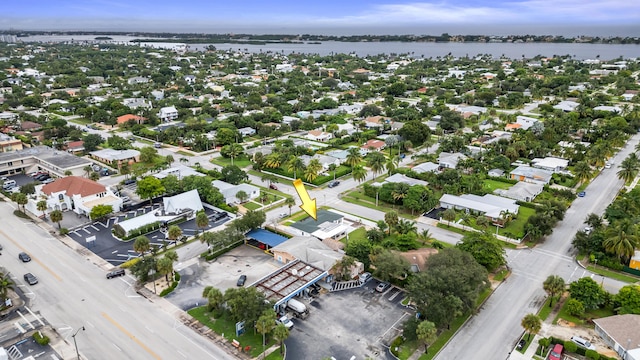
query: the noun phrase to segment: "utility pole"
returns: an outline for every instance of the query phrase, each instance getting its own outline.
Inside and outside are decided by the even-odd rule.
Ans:
[[[77,360],[80,360],[79,350],[78,349],[76,340],[76,336],[80,330],[85,331],[85,327],[83,325],[82,327],[77,329],[76,331],[72,336],[74,343],[75,348],[77,357]]]

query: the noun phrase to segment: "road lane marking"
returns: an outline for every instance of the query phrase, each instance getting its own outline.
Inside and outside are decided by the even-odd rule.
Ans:
[[[59,281],[62,281],[62,278],[54,272],[47,266],[37,258],[31,256],[33,261],[37,262],[42,267]],[[4,231],[0,230],[0,234],[1,234],[8,239],[18,247],[23,252],[27,253],[27,250],[23,247],[15,240],[10,236],[5,233]]]
[[[154,357],[156,359],[161,360],[162,358],[154,352],[145,344],[128,331],[121,325],[104,312],[100,314],[113,325],[117,328],[136,343],[148,353]]]

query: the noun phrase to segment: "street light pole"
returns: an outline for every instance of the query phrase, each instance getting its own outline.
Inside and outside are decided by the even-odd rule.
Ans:
[[[74,343],[75,348],[77,356],[77,359],[80,360],[80,357],[78,349],[76,340],[76,336],[80,330],[85,331],[85,327],[83,325],[82,327],[77,329],[76,331],[72,336]]]

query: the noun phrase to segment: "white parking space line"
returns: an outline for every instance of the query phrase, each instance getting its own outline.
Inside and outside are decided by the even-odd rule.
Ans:
[[[89,234],[91,234],[91,232],[87,230],[87,227],[89,226],[86,226],[82,228],[82,230]]]
[[[91,227],[97,231],[99,231],[101,230],[94,225],[91,225]]]

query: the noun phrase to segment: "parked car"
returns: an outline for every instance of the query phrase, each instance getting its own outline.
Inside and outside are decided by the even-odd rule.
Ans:
[[[596,350],[596,347],[588,341],[578,336],[572,336],[570,340],[580,346],[589,350]]]
[[[584,197],[586,196],[586,192],[584,191],[582,191],[578,193],[578,197]]]
[[[123,202],[123,203],[127,203],[131,201],[130,197],[128,196],[122,196],[121,198]]]
[[[135,184],[137,182],[136,179],[128,179],[123,182],[124,186],[125,185]]]
[[[560,360],[562,359],[563,345],[559,344],[556,344],[550,352],[549,355],[548,359],[551,360]]]
[[[360,273],[359,278],[361,283],[365,283],[366,282],[370,279],[372,278],[371,273],[367,272],[365,272],[361,274]]]
[[[291,329],[294,325],[291,319],[290,320],[287,316],[283,316],[276,320],[276,322],[284,325],[287,329]]]
[[[34,177],[35,180],[39,181],[43,181],[51,177],[50,176],[50,175],[46,173],[42,173],[44,174],[40,174]]]
[[[154,143],[154,148],[162,148],[162,144],[158,142]]]
[[[380,282],[376,288],[376,291],[380,293],[382,293],[389,289],[390,285],[388,282]]]
[[[584,233],[588,235],[592,232],[592,228],[588,226],[584,228],[583,231]]]
[[[123,269],[117,269],[107,273],[106,278],[109,279],[116,277],[123,276],[125,275],[125,270]]]
[[[24,280],[30,285],[34,285],[38,283],[38,280],[36,276],[35,276],[31,273],[28,273],[24,274]]]
[[[516,347],[516,350],[522,350],[526,344],[526,340],[524,339],[525,338],[521,339],[518,343]]]
[[[24,252],[20,252],[18,256],[21,261],[24,262],[29,262],[31,261],[31,257],[26,253]]]
[[[270,184],[269,187],[270,189],[274,190],[278,190],[277,186],[274,184]]]
[[[334,181],[330,182],[328,186],[329,188],[333,188],[339,185],[341,183],[338,181]]]
[[[48,178],[42,181],[43,184],[48,184],[55,181],[56,180],[52,178]]]
[[[277,216],[281,219],[285,218],[289,216],[288,213],[281,213]]]
[[[247,276],[245,275],[241,275],[238,280],[237,282],[237,286],[242,287],[240,286],[244,286],[245,282],[246,282]]]

